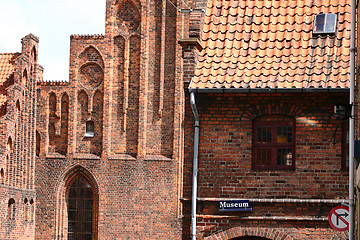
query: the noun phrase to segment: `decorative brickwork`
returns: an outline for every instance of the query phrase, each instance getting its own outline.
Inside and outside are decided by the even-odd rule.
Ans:
[[[35,210],[35,191],[34,180],[35,158],[35,142],[36,82],[42,78],[42,67],[37,64],[38,38],[31,34],[29,34],[22,39],[22,53],[17,53],[0,55],[0,145],[0,239],[34,239],[35,231],[35,222],[34,218]],[[11,58],[4,58],[6,56]]]
[[[141,21],[141,16],[135,4],[131,1],[127,0],[128,1],[123,1],[118,8],[118,11],[116,16],[117,20],[117,25],[119,29],[123,29],[127,32],[131,32],[135,31],[139,28]]]
[[[66,198],[71,179],[80,175],[90,182],[97,197],[95,210],[96,214],[96,223],[93,227],[93,239],[181,239],[181,233],[181,183],[179,179],[181,168],[182,142],[181,137],[175,140],[174,132],[181,130],[181,120],[175,117],[175,112],[181,112],[183,105],[174,89],[182,89],[182,81],[175,79],[175,73],[180,65],[180,60],[175,61],[176,56],[181,55],[179,49],[175,47],[177,42],[176,9],[166,0],[144,1],[113,1],[107,0],[106,31],[105,35],[71,35],[70,74],[68,83],[60,83],[42,82],[38,84],[38,138],[37,151],[39,155],[36,169],[38,201],[37,214],[36,239],[68,239],[68,211]]]

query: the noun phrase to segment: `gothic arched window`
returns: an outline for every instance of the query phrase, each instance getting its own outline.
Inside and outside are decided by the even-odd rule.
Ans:
[[[94,208],[95,202],[93,189],[87,179],[80,174],[75,181],[69,186],[68,195],[68,240],[91,240],[95,238],[95,233],[94,225],[95,227]]]

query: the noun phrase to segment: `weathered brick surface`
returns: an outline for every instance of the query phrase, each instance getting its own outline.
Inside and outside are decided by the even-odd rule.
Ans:
[[[73,35],[71,39],[70,62],[70,81],[66,83],[57,83],[45,82],[39,83],[38,112],[38,129],[41,140],[39,158],[37,162],[36,174],[38,205],[37,212],[36,239],[67,239],[67,190],[73,178],[77,175],[83,175],[89,182],[94,191],[96,227],[93,232],[98,239],[181,239],[181,205],[180,201],[181,193],[180,169],[181,139],[173,137],[179,135],[181,121],[174,116],[183,110],[175,89],[182,89],[182,82],[175,79],[177,69],[176,58],[179,48],[175,48],[177,40],[176,31],[176,10],[168,1],[147,1],[107,1],[106,35]],[[94,122],[94,137],[85,137],[86,125],[90,121]]]
[[[338,104],[345,104],[348,100],[348,95],[344,93],[333,93],[259,94],[196,94],[197,105],[200,117],[200,141],[199,154],[198,197],[203,198],[268,199],[347,199],[348,184],[348,172],[342,169],[342,138],[341,121],[333,116],[333,105]],[[280,203],[254,203],[253,212],[232,214],[219,213],[217,202],[199,201],[198,208],[198,235],[203,238],[214,236],[234,227],[246,227],[250,229],[261,227],[269,229],[283,228],[292,230],[283,230],[290,239],[330,239],[336,235],[326,220],[328,213],[336,204],[325,203],[307,204],[294,202],[290,204]],[[252,139],[253,135],[252,124],[255,118],[268,115],[289,116],[296,120],[296,131],[295,170],[252,170]],[[187,107],[185,126],[185,142],[184,191],[185,203],[183,229],[184,239],[189,239],[189,231],[190,205],[192,174],[193,134],[194,124],[190,107]],[[325,218],[321,221],[313,220],[302,221],[303,217]],[[290,218],[287,220],[277,220],[270,217],[276,217]],[[250,217],[260,217],[255,221]],[[294,217],[300,219],[292,221]]]
[[[22,39],[22,51],[13,63],[14,67],[11,84],[6,86],[7,97],[6,114],[0,117],[0,239],[34,239],[34,235],[35,223],[34,219],[36,198],[34,185],[35,151],[35,138],[36,82],[42,78],[42,67],[37,64],[38,38],[31,34],[29,34]]]
[[[199,36],[204,13],[198,10],[206,6],[206,0],[170,1],[180,8],[197,10],[177,12],[169,1],[151,0],[118,1],[106,0],[106,35],[72,35],[71,42],[69,82],[41,82],[42,68],[31,61],[31,48],[34,44],[37,51],[37,39],[32,36],[23,39],[23,58],[19,58],[13,86],[8,90],[11,97],[5,115],[0,120],[0,165],[5,175],[0,174],[0,239],[67,239],[68,224],[67,207],[68,188],[77,176],[83,176],[91,186],[94,196],[94,239],[189,239],[191,196],[193,143],[193,118],[189,104],[187,87],[193,76],[199,46],[191,42]],[[248,235],[276,239],[346,239],[346,234],[331,230],[326,220],[329,210],[347,197],[347,172],[341,169],[341,121],[332,115],[333,105],[348,103],[348,95],[344,93],[258,93],[243,94],[197,94],[197,103],[200,114],[200,150],[197,229],[199,239],[229,239]],[[294,170],[252,170],[252,121],[258,117],[267,115],[290,116],[296,120],[296,162]],[[252,199],[253,212],[218,213],[216,198],[239,198]],[[94,137],[85,137],[86,125],[89,121],[94,123]],[[23,81],[25,67],[30,72],[36,72],[27,81]],[[192,40],[181,46],[177,42],[185,39]],[[36,107],[37,131],[35,132],[35,113]],[[8,207],[10,198],[16,202]],[[275,199],[275,202],[267,202],[263,199]],[[38,95],[36,99],[35,84],[36,80]],[[36,232],[35,227],[35,202],[36,206]],[[36,160],[36,174],[33,168]]]

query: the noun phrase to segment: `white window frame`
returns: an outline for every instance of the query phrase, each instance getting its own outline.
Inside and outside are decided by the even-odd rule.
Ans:
[[[323,13],[315,16],[314,20],[313,31],[314,34],[323,34],[334,33],[336,32],[337,24],[337,14],[327,13]],[[319,30],[317,29],[318,17],[321,17],[319,16],[324,16],[323,30]],[[328,20],[328,18],[330,15],[335,17],[334,22],[332,28],[332,30],[326,30],[328,26],[326,25],[330,24]]]

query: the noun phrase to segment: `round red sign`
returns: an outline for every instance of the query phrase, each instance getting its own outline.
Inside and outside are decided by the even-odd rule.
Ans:
[[[347,231],[349,228],[349,208],[345,206],[337,206],[331,210],[328,216],[328,220],[331,227],[336,230],[339,231]]]

